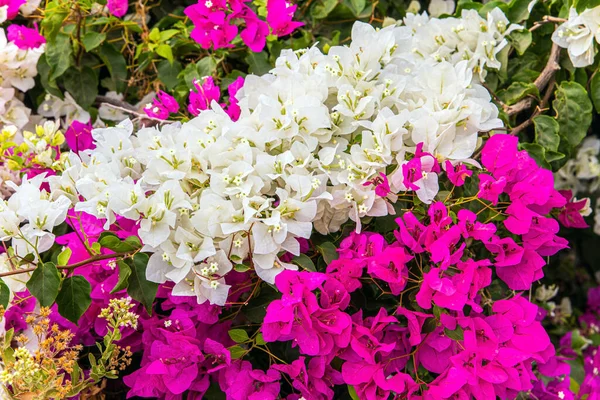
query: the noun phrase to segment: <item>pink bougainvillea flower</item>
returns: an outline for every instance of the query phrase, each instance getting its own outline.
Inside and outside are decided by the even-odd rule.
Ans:
[[[126,14],[128,7],[128,0],[107,0],[107,7],[112,15],[116,16],[117,17],[122,17]]]
[[[480,180],[478,197],[492,202],[495,206],[498,202],[498,197],[502,194],[504,189],[506,185],[506,180],[503,176],[496,180],[494,177],[483,173],[478,175]]]
[[[266,38],[269,34],[269,28],[266,22],[259,19],[254,13],[244,18],[246,28],[241,32],[240,36],[244,43],[254,52],[261,52],[264,48],[266,44]]]
[[[26,0],[0,0],[0,7],[2,7],[6,6],[7,8],[7,19],[10,20],[14,19],[18,14],[19,10],[19,9],[22,5],[26,3]]]
[[[229,105],[226,110],[227,113],[233,121],[237,121],[239,117],[241,112],[236,95],[243,86],[244,82],[244,78],[240,76],[228,86],[229,101]]]
[[[586,198],[579,200],[573,197],[571,190],[563,190],[559,193],[566,199],[567,203],[561,211],[558,218],[562,225],[568,228],[587,228],[588,226],[583,217],[588,216],[591,212],[591,208],[589,207],[590,199]]]
[[[267,22],[270,27],[273,34],[279,37],[288,35],[298,28],[305,24],[301,22],[293,21],[293,17],[297,7],[296,5],[292,5],[289,0],[268,0],[267,5]]]
[[[65,139],[67,144],[72,151],[78,153],[84,150],[91,149],[95,148],[92,135],[92,126],[89,122],[85,124],[74,120],[66,131],[65,134]]]
[[[467,177],[471,177],[473,175],[473,171],[468,170],[464,164],[460,164],[455,167],[450,161],[446,161],[445,165],[445,169],[449,180],[456,186],[460,187],[460,186],[464,185],[465,181]]]
[[[200,12],[198,8],[193,8],[187,7],[184,12],[191,19],[195,26],[190,35],[198,43],[205,49],[213,47],[214,49],[225,48],[230,48],[234,47],[231,41],[238,35],[238,26],[231,24],[233,15],[227,15],[225,11],[212,11],[205,15]]]
[[[144,107],[144,112],[150,117],[159,119],[164,120],[168,118],[171,113],[177,113],[179,110],[179,105],[175,98],[163,91],[159,91],[157,94],[157,98],[153,99],[153,102],[148,104]]]
[[[212,77],[205,77],[202,82],[197,80],[193,81],[196,91],[190,90],[188,110],[192,115],[196,116],[203,110],[210,108],[212,101],[218,102],[220,98],[220,90],[218,86],[216,86]]]
[[[364,183],[363,186],[367,186],[374,185],[375,187],[375,192],[378,196],[383,197],[387,197],[391,191],[387,175],[383,173],[379,173],[379,177],[376,177],[372,180]]]
[[[30,28],[23,26],[13,24],[7,27],[7,36],[8,40],[14,42],[16,46],[20,49],[25,50],[34,49],[39,47],[46,43],[45,38],[40,34],[36,23],[34,28]]]

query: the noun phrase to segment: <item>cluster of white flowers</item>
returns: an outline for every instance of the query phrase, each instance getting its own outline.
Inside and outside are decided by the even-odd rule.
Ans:
[[[600,150],[600,139],[593,137],[587,137],[582,143],[575,157],[570,159],[555,175],[555,185],[558,190],[571,190],[574,197],[579,194],[589,195],[600,194],[600,162],[599,158]],[[596,195],[591,197],[596,197],[594,213],[594,232],[600,236],[600,199]],[[592,210],[589,210],[586,216],[590,214]]]
[[[16,191],[8,200],[0,200],[0,241],[12,240],[11,244],[12,250],[17,257],[24,257],[30,254],[34,254],[34,261],[38,260],[38,255],[47,250],[53,245],[54,241],[53,229],[65,221],[67,212],[71,205],[70,199],[65,196],[53,196],[41,187],[44,182],[44,173],[31,179],[24,178],[19,187],[12,182],[6,183]]]
[[[13,125],[20,129],[24,127],[30,120],[31,110],[23,104],[21,100],[22,92],[25,92],[34,87],[34,78],[37,74],[37,63],[39,58],[43,53],[45,48],[45,44],[35,49],[19,49],[13,41],[8,41],[4,29],[0,28],[0,127],[3,125]]]
[[[552,39],[559,46],[567,49],[571,61],[575,67],[580,68],[593,64],[597,50],[594,41],[600,43],[600,6],[591,9],[587,9],[579,15],[574,7],[570,9],[568,20],[559,26],[553,34]]]
[[[309,238],[314,228],[323,234],[337,230],[350,218],[360,227],[360,217],[386,215],[394,210],[388,199],[375,195],[375,182],[388,172],[393,193],[407,190],[405,175],[413,174],[411,183],[420,186],[416,193],[424,202],[431,202],[438,190],[437,161],[466,162],[477,147],[478,133],[502,126],[487,90],[478,83],[485,67],[500,67],[495,55],[506,43],[504,36],[514,28],[497,8],[484,20],[471,10],[464,12],[462,18],[430,19],[425,16],[409,15],[401,26],[390,26],[378,31],[367,24],[355,23],[350,46],[332,47],[326,55],[315,48],[299,51],[283,51],[270,74],[248,77],[237,96],[242,112],[236,123],[213,101],[212,107],[189,122],[133,131],[133,125],[127,119],[115,127],[93,130],[96,149],[69,156],[63,175],[47,177],[54,201],[62,207],[65,197],[72,201],[76,209],[106,220],[106,229],[120,216],[140,222],[139,236],[151,254],[146,277],[155,282],[175,281],[174,295],[197,295],[198,301],[224,305],[229,289],[225,277],[235,264],[249,259],[259,277],[270,283],[283,268],[297,268],[278,259],[282,252],[299,253],[299,238]],[[420,158],[420,167],[406,171],[409,158]],[[423,143],[423,151],[413,157],[418,143]]]

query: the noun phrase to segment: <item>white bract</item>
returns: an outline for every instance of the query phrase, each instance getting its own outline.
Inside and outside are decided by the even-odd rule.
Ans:
[[[587,9],[579,15],[574,7],[570,9],[568,20],[559,26],[553,34],[551,39],[562,48],[566,48],[573,66],[578,68],[585,67],[593,63],[597,50],[594,41],[600,43],[600,7],[596,7],[592,9]]]
[[[486,90],[478,83],[485,77],[485,67],[494,68],[501,66],[495,55],[506,45],[505,35],[518,27],[510,26],[502,13],[496,9],[484,20],[473,10],[464,11],[462,18],[430,19],[426,16],[409,15],[401,26],[391,26],[378,30],[364,23],[354,24],[351,45],[332,47],[326,55],[315,47],[299,51],[284,50],[271,73],[261,76],[249,75],[237,96],[242,114],[235,123],[216,103],[188,123],[134,130],[132,123],[125,120],[115,127],[92,131],[96,148],[68,157],[63,175],[47,177],[54,201],[61,205],[67,197],[76,209],[106,220],[106,229],[120,216],[139,221],[139,237],[151,254],[146,277],[156,282],[174,281],[176,295],[196,294],[198,301],[224,305],[228,295],[227,275],[235,265],[247,261],[261,279],[271,283],[281,270],[298,268],[279,259],[283,253],[300,254],[299,239],[308,239],[314,229],[323,234],[336,231],[350,218],[360,230],[360,219],[365,216],[382,216],[393,212],[394,195],[382,197],[374,192],[388,172],[392,192],[414,189],[423,202],[431,202],[438,190],[439,163],[448,159],[456,163],[468,160],[475,150],[479,132],[501,127],[497,109]],[[37,210],[30,209],[26,215],[35,219]]]
[[[19,49],[14,42],[8,41],[4,29],[0,28],[0,128],[4,126],[13,125],[20,129],[24,127],[30,120],[31,110],[25,106],[19,98],[19,91],[25,92],[34,87],[34,78],[37,74],[37,63],[41,55],[44,53],[45,45],[32,49]]]

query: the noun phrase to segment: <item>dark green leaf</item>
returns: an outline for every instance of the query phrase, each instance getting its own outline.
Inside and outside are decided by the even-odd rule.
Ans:
[[[119,253],[124,252],[130,252],[140,248],[141,244],[139,243],[139,239],[133,239],[131,236],[124,240],[122,240],[112,232],[103,232],[98,239],[98,243],[103,247]]]
[[[76,275],[66,278],[63,282],[61,289],[56,299],[58,307],[59,314],[75,324],[91,304],[91,299],[90,295],[91,291],[91,284],[82,276]]]
[[[246,62],[249,66],[249,72],[256,75],[262,75],[268,73],[272,69],[272,65],[268,61],[268,56],[264,51],[259,53],[252,52],[250,51],[248,55],[245,59]]]
[[[55,80],[50,80],[51,68],[46,59],[46,55],[42,54],[38,61],[37,68],[41,83],[44,89],[49,93],[62,99],[63,95],[58,86]]]
[[[94,102],[98,93],[98,79],[93,69],[89,67],[85,66],[79,70],[71,66],[64,74],[63,80],[65,88],[73,97],[80,107],[81,106],[86,111]]]
[[[294,263],[304,269],[312,272],[316,272],[316,268],[313,262],[308,256],[304,254],[300,254],[300,255],[295,257],[292,259],[292,263]]]
[[[128,284],[128,280],[132,272],[131,268],[127,263],[123,261],[119,261],[117,264],[119,269],[119,278],[117,283],[113,289],[112,289],[111,293],[115,293],[122,290],[127,288]]]
[[[248,341],[249,339],[248,333],[245,330],[241,329],[233,329],[228,331],[229,336],[234,342],[239,343],[243,343]]]
[[[532,0],[512,0],[508,5],[508,12],[506,16],[511,22],[515,23],[519,23],[529,18],[529,5]]]
[[[99,49],[98,55],[107,67],[110,73],[113,82],[112,89],[120,93],[125,92],[127,79],[127,65],[124,56],[112,44],[105,42]]]
[[[202,78],[206,76],[211,76],[215,73],[217,65],[213,57],[204,57],[204,58],[200,60],[197,64],[196,68],[198,72],[200,78]]]
[[[454,340],[460,341],[464,340],[464,332],[463,330],[458,324],[455,330],[450,330],[447,328],[444,329],[444,332],[447,337]]]
[[[311,10],[311,15],[316,19],[325,19],[333,10],[338,4],[338,0],[320,0],[314,4]]]
[[[532,42],[532,33],[526,29],[522,29],[524,30],[515,31],[510,34],[508,38],[511,44],[515,49],[519,55],[523,55],[527,49],[528,49]]]
[[[158,76],[159,80],[163,83],[168,90],[172,90],[179,83],[178,76],[182,69],[181,62],[176,61],[171,64],[168,60],[161,60],[157,65]]]
[[[55,40],[49,40],[46,45],[46,51],[45,53],[47,62],[50,67],[50,74],[47,80],[52,81],[61,76],[65,73],[71,64],[72,60],[71,56],[72,54],[72,45],[69,35],[62,33],[58,33],[54,39]]]
[[[535,127],[535,141],[547,150],[557,151],[560,142],[559,129],[559,125],[555,118],[545,115],[539,115],[532,119]]]
[[[323,257],[326,264],[330,264],[331,262],[339,257],[337,250],[334,244],[330,242],[326,242],[317,246],[318,251],[320,252]]]
[[[350,0],[350,2],[352,10],[357,17],[361,15],[362,11],[365,9],[366,5],[366,0]]]
[[[600,113],[600,69],[598,69],[594,74],[591,80],[590,87],[590,95],[592,99],[596,112]]]
[[[8,305],[10,298],[10,290],[9,288],[4,281],[0,278],[0,305],[6,309]]]
[[[550,166],[546,160],[544,148],[540,145],[536,143],[522,143],[520,148],[526,149],[528,153],[537,163],[540,166],[547,169],[550,169]]]
[[[44,263],[46,264],[41,264],[35,269],[26,285],[29,291],[39,302],[42,307],[48,307],[53,304],[58,294],[61,278],[58,270],[53,263]]]
[[[134,257],[132,270],[128,280],[128,287],[127,292],[131,297],[144,305],[148,313],[151,314],[152,310],[152,306],[157,293],[158,285],[157,283],[151,282],[146,279],[146,269],[149,258],[145,253],[137,253]]]
[[[518,82],[513,82],[508,88],[498,93],[498,96],[508,105],[512,105],[516,103],[526,97],[530,95],[534,95],[535,97],[539,97],[539,91],[537,87],[532,83]]]
[[[577,83],[573,82],[563,81],[557,89],[555,93],[555,98],[552,104],[556,114],[556,118],[559,125],[559,133],[562,138],[567,141],[569,145],[573,147],[577,146],[586,135],[591,123],[592,117],[592,104],[584,87]]]
[[[85,50],[89,52],[90,51],[96,48],[102,44],[106,38],[106,34],[93,31],[89,31],[83,36],[82,40]]]

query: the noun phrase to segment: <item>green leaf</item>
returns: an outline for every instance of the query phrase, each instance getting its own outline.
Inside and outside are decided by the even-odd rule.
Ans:
[[[464,332],[462,328],[461,327],[457,325],[455,329],[456,330],[450,330],[447,328],[444,329],[444,332],[447,337],[454,340],[460,341],[464,340]]]
[[[57,264],[60,266],[66,266],[72,254],[72,250],[67,247],[58,255],[57,260]]]
[[[577,146],[586,135],[592,120],[592,104],[584,87],[577,83],[573,82],[563,81],[555,92],[555,98],[552,104],[556,114],[556,119],[559,125],[559,135],[572,147]]]
[[[98,79],[93,69],[85,65],[80,71],[73,67],[69,68],[64,75],[63,80],[65,88],[73,97],[79,106],[86,110],[93,104],[98,93]]]
[[[119,270],[119,278],[117,283],[113,289],[112,289],[111,293],[115,293],[122,290],[127,288],[128,284],[128,280],[132,272],[131,268],[126,262],[122,261],[118,261],[117,263]]]
[[[72,53],[72,46],[69,34],[58,33],[54,39],[55,40],[49,40],[46,45],[46,49],[45,53],[47,62],[50,67],[50,74],[47,80],[51,81],[63,75],[71,65],[72,59],[71,57]]]
[[[157,293],[158,285],[157,283],[148,281],[146,278],[146,270],[149,258],[147,254],[142,253],[138,253],[134,255],[133,266],[131,270],[131,274],[128,279],[128,287],[127,291],[130,296],[145,306],[148,314],[151,314],[152,310],[152,306]]]
[[[266,341],[265,341],[262,333],[258,333],[255,339],[255,343],[258,345],[265,345],[266,343]]]
[[[49,93],[62,99],[63,95],[58,86],[55,80],[50,79],[51,68],[46,59],[46,55],[42,54],[39,59],[37,64],[38,76],[40,77],[40,81],[44,89]]]
[[[61,289],[56,299],[58,307],[59,314],[77,325],[79,319],[91,304],[91,299],[90,295],[91,291],[91,284],[82,276],[76,275],[66,278],[63,282]]]
[[[49,2],[45,8],[44,18],[41,19],[41,26],[43,31],[43,36],[48,40],[53,40],[60,30],[66,17],[69,16],[67,12],[56,10],[59,6],[54,2]]]
[[[351,7],[353,12],[354,12],[355,16],[360,16],[363,10],[365,9],[366,5],[366,0],[350,0]]]
[[[600,113],[600,69],[598,69],[594,74],[591,80],[590,87],[590,95],[592,99],[596,112]]]
[[[104,42],[107,34],[93,31],[89,31],[83,36],[82,40],[85,50],[89,52],[99,46]]]
[[[204,57],[197,63],[196,68],[200,78],[207,76],[211,76],[215,73],[217,66],[216,62],[213,57]]]
[[[321,253],[326,264],[330,264],[331,262],[339,257],[337,250],[334,244],[330,242],[326,242],[317,246],[318,251]]]
[[[10,297],[10,290],[9,288],[4,281],[0,277],[0,305],[6,309],[9,303]]]
[[[496,8],[499,8],[506,14],[508,10],[508,6],[505,2],[498,0],[493,0],[495,1],[490,1],[482,6],[479,10],[479,13],[482,18],[487,19],[487,14],[492,11]]]
[[[111,43],[106,42],[99,48],[98,55],[107,67],[111,76],[113,89],[112,87],[111,89],[121,93],[125,92],[128,75],[127,70],[127,65],[124,57]]]
[[[304,254],[300,254],[299,256],[294,257],[290,262],[294,263],[304,269],[312,272],[316,272],[316,268],[313,262],[308,256]]]
[[[171,63],[166,60],[161,60],[157,65],[158,77],[160,81],[164,84],[167,90],[171,90],[175,88],[179,82],[178,76],[182,69],[181,63],[177,61]]]
[[[532,0],[512,0],[508,5],[508,12],[506,15],[509,20],[514,23],[519,23],[529,18],[529,5]]]
[[[311,14],[313,18],[318,19],[325,19],[334,9],[338,5],[338,0],[320,0],[319,3],[314,5],[311,9]]]
[[[150,33],[148,37],[151,41],[155,42],[159,42],[160,40],[160,32],[158,28],[153,28]]]
[[[234,269],[236,271],[242,273],[247,271],[251,268],[249,266],[242,264],[235,264]]]
[[[250,51],[248,55],[245,59],[246,62],[249,66],[249,73],[257,75],[262,75],[268,73],[272,69],[272,65],[268,61],[268,57],[266,52],[255,53]]]
[[[59,289],[61,278],[58,270],[54,263],[44,263],[46,264],[41,264],[35,269],[26,285],[27,288],[30,292],[39,302],[42,307],[48,307],[53,304],[59,292]]]
[[[141,244],[137,238],[132,236],[124,240],[122,240],[112,232],[103,232],[98,239],[98,243],[103,247],[119,253],[127,252],[131,252],[140,248]]]
[[[243,343],[249,341],[249,337],[247,332],[245,330],[241,329],[233,329],[228,331],[229,336],[234,342],[239,343]]]
[[[347,385],[349,395],[352,400],[360,400],[360,399],[356,391],[353,386],[349,385]]]
[[[515,31],[510,34],[508,38],[511,44],[515,49],[519,55],[523,55],[527,49],[528,49],[532,42],[532,33],[526,29],[522,29],[524,30]]]
[[[166,59],[172,64],[174,60],[171,46],[167,44],[162,44],[157,47],[156,52],[158,55]]]
[[[504,90],[499,92],[498,95],[507,105],[512,105],[516,103],[529,95],[533,95],[539,98],[539,91],[537,87],[532,83],[518,82],[513,82],[508,88]]]
[[[160,34],[160,42],[165,42],[180,32],[176,29],[167,29],[169,30],[161,31]]]
[[[544,148],[540,145],[536,143],[522,143],[520,147],[526,150],[531,157],[536,161],[538,165],[549,170],[550,166],[546,160]]]
[[[231,359],[239,359],[243,357],[246,353],[247,352],[245,349],[238,345],[235,345],[229,348],[229,350],[231,355]]]
[[[545,149],[548,150],[557,151],[560,142],[559,129],[559,125],[555,118],[545,115],[539,115],[532,119],[535,127],[535,141]]]

